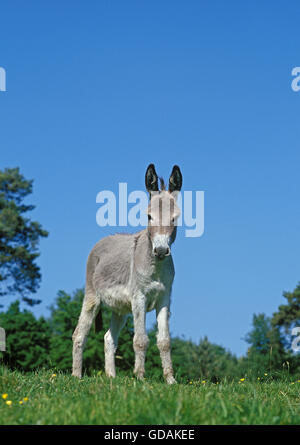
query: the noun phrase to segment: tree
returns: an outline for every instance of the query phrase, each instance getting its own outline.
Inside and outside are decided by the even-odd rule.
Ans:
[[[201,376],[209,378],[213,380],[217,380],[223,377],[232,377],[236,376],[237,372],[237,360],[235,356],[228,351],[224,347],[209,342],[206,336],[204,339],[200,340],[198,347],[198,351],[200,368],[200,372]]]
[[[6,351],[2,353],[3,361],[5,364],[14,369],[16,368],[25,371],[31,371],[39,367],[49,366],[49,358],[50,332],[49,325],[43,317],[36,319],[32,313],[26,310],[20,312],[20,304],[18,300],[9,306],[8,310],[4,313],[0,313],[0,326],[4,328],[6,333]]]
[[[300,326],[300,282],[296,287],[293,292],[284,292],[283,296],[286,300],[286,304],[280,305],[277,311],[273,315],[271,320],[272,326],[280,331],[282,335],[283,342],[287,355],[287,360],[289,363],[289,368],[292,373],[299,372],[300,368],[300,354],[296,352],[292,351],[292,344],[293,338],[292,333],[292,329]]]
[[[197,343],[183,339],[177,337],[177,338],[172,339],[172,353],[174,368],[178,377],[185,379],[208,379],[214,381],[216,381],[223,377],[233,377],[237,375],[237,358],[221,346],[211,343],[206,336]]]
[[[41,302],[30,298],[30,294],[37,292],[41,277],[40,270],[35,261],[39,255],[38,248],[39,237],[48,237],[48,232],[44,230],[38,222],[32,221],[26,216],[27,212],[31,211],[36,207],[24,203],[24,199],[32,192],[32,180],[26,180],[23,175],[19,173],[19,168],[6,169],[0,172],[0,296],[11,294],[17,294],[21,296],[24,301],[31,305]]]
[[[286,300],[286,304],[280,305],[277,312],[274,313],[272,319],[272,325],[280,329],[283,328],[285,336],[284,339],[286,348],[291,348],[291,332],[294,327],[300,326],[300,282],[293,292],[284,292],[283,296]]]
[[[252,323],[253,327],[251,331],[246,335],[245,340],[250,346],[247,353],[246,361],[244,361],[244,365],[247,371],[255,375],[260,375],[268,371],[281,370],[283,362],[287,359],[282,338],[279,330],[271,324],[271,319],[264,314],[254,314]]]

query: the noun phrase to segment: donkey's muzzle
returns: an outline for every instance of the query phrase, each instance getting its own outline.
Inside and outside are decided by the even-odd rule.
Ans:
[[[169,256],[171,252],[169,247],[155,247],[154,249],[154,253],[158,258],[159,259],[163,259],[167,256]]]

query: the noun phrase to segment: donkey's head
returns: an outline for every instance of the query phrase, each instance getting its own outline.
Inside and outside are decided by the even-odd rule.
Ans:
[[[148,218],[148,231],[152,246],[152,251],[155,256],[161,260],[170,255],[171,251],[170,248],[175,239],[177,230],[176,221],[180,214],[180,210],[176,203],[177,193],[181,190],[182,184],[182,176],[179,167],[176,165],[174,166],[170,177],[168,190],[165,189],[164,179],[160,178],[160,188],[159,190],[158,177],[153,164],[150,164],[147,169],[145,177],[146,188],[150,195],[150,202],[147,210]]]

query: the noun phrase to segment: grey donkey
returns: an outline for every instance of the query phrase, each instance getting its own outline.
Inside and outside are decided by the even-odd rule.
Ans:
[[[158,177],[154,165],[150,164],[147,169],[145,177],[146,188],[151,196],[147,210],[148,218],[148,225],[146,229],[134,234],[117,234],[106,237],[98,242],[91,251],[87,261],[85,294],[82,308],[78,323],[73,335],[73,375],[81,379],[83,349],[89,332],[93,322],[99,320],[101,303],[113,310],[110,326],[104,337],[105,361],[105,371],[107,376],[115,378],[115,354],[117,347],[119,334],[129,314],[133,313],[134,329],[133,347],[135,354],[135,361],[134,372],[139,379],[143,379],[145,371],[145,356],[148,343],[148,339],[145,325],[146,319],[146,313],[155,309],[156,313],[158,330],[157,335],[157,345],[160,353],[165,380],[169,384],[175,383],[171,358],[169,324],[171,291],[175,273],[171,252],[171,246],[175,239],[177,228],[176,221],[180,214],[180,210],[176,203],[176,197],[182,186],[182,175],[179,167],[175,165],[170,176],[168,190],[166,190],[162,177],[159,191]]]

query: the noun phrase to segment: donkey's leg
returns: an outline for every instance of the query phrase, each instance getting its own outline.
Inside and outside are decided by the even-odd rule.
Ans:
[[[72,337],[73,341],[73,370],[72,375],[81,378],[82,374],[82,360],[83,352],[87,337],[91,327],[96,315],[99,304],[96,304],[96,298],[91,296],[87,299],[87,295],[84,300],[81,312],[77,326],[74,332]]]
[[[117,347],[119,334],[125,323],[128,315],[117,315],[113,311],[109,330],[106,333],[104,337],[105,351],[105,372],[108,377],[116,377],[115,364],[115,354]]]
[[[139,379],[143,379],[145,371],[145,357],[149,339],[146,332],[146,311],[145,296],[141,295],[133,301],[132,305],[132,309],[134,322],[134,332],[133,345],[135,353],[135,362],[134,373]]]
[[[169,319],[169,302],[165,302],[160,304],[156,309],[157,321],[158,326],[157,341],[157,345],[160,352],[161,361],[162,361],[163,372],[165,379],[168,384],[177,383],[173,376],[173,370],[171,358],[170,346]]]

